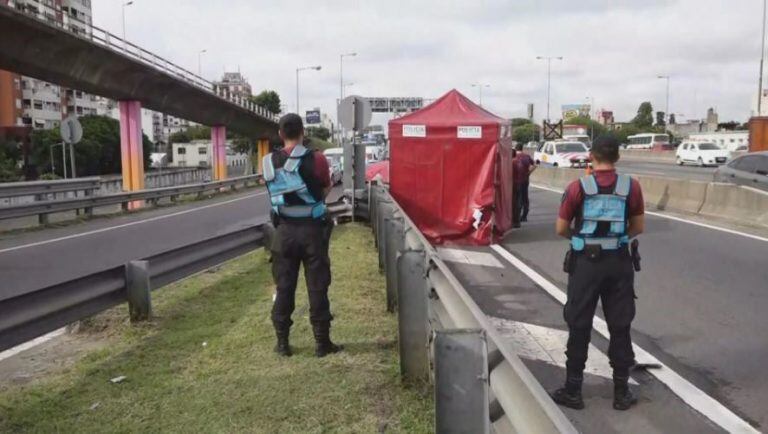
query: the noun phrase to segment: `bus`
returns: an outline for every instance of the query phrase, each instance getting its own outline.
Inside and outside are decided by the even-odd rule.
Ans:
[[[671,150],[675,148],[669,143],[669,135],[663,134],[646,133],[630,136],[628,138],[626,149],[633,149],[654,150],[658,151],[663,150]]]

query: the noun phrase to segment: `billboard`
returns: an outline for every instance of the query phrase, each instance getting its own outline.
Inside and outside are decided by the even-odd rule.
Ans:
[[[310,125],[315,124],[320,124],[321,122],[321,115],[319,110],[307,110],[306,113],[306,124]]]
[[[591,109],[591,104],[567,104],[562,106],[562,119],[566,121],[576,117],[590,117]]]
[[[373,113],[397,113],[410,112],[421,109],[424,105],[424,101],[423,98],[417,97],[368,97],[371,107]]]

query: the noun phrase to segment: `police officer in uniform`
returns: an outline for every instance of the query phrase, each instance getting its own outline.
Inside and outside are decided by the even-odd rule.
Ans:
[[[556,226],[557,234],[570,240],[571,247],[566,256],[564,267],[569,276],[564,318],[569,328],[565,386],[552,393],[553,399],[559,404],[576,409],[584,409],[581,388],[597,301],[601,300],[610,335],[608,354],[613,371],[614,393],[613,409],[627,410],[638,401],[628,387],[630,368],[635,364],[630,333],[631,323],[635,315],[634,273],[639,269],[639,256],[637,252],[637,240],[629,241],[644,231],[644,203],[640,184],[626,175],[617,175],[614,164],[619,160],[619,142],[613,135],[604,135],[596,139],[591,150],[593,173],[569,185],[564,194]]]
[[[324,201],[331,188],[328,162],[321,152],[308,150],[303,144],[304,132],[302,118],[295,114],[287,114],[279,120],[279,134],[284,143],[284,147],[265,156],[263,160],[263,175],[269,192],[272,208],[272,219],[276,229],[272,248],[273,270],[277,288],[271,317],[278,337],[275,352],[283,356],[292,356],[292,351],[289,345],[289,331],[292,324],[291,316],[295,308],[295,295],[300,266],[303,265],[309,295],[310,319],[316,343],[315,356],[321,357],[340,351],[342,347],[334,344],[330,338],[330,325],[332,318],[328,294],[331,279],[329,245],[332,223],[327,217],[327,211]]]

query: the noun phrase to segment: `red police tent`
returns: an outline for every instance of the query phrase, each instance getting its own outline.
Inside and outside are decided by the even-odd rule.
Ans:
[[[423,109],[389,122],[390,156],[390,192],[428,239],[437,244],[445,243],[487,245],[501,237],[512,227],[512,160],[514,155],[510,123],[477,105],[454,89]]]

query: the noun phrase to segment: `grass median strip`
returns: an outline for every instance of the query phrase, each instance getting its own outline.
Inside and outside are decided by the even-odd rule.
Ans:
[[[331,336],[346,347],[343,353],[320,359],[313,357],[314,344],[307,316],[306,290],[302,282],[298,292],[292,339],[295,355],[287,360],[273,354],[274,335],[269,317],[273,287],[267,255],[261,250],[152,294],[156,319],[143,326],[126,325],[125,305],[92,319],[91,327],[106,325],[109,345],[88,354],[71,368],[25,385],[0,388],[0,432],[433,432],[432,398],[427,392],[400,384],[396,339],[396,318],[385,313],[384,279],[377,271],[377,259],[369,229],[358,225],[337,226],[331,246],[334,281],[330,292],[335,319]],[[109,382],[118,376],[126,376],[122,383]]]

